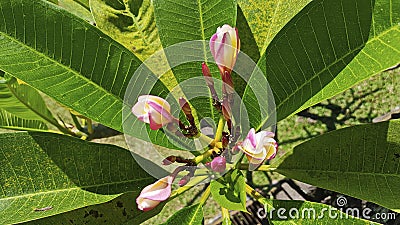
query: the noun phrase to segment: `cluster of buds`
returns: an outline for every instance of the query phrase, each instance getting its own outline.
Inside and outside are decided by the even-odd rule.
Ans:
[[[225,121],[228,128],[228,132],[223,132],[223,129],[218,130],[215,139],[210,143],[208,151],[193,159],[188,159],[177,156],[170,156],[164,159],[162,165],[169,165],[175,163],[182,163],[183,165],[177,167],[174,172],[167,176],[144,188],[140,194],[136,201],[139,209],[145,211],[151,210],[161,202],[169,198],[171,194],[171,186],[177,176],[180,172],[187,171],[188,173],[181,178],[178,183],[180,187],[187,184],[194,175],[199,163],[204,163],[205,167],[213,172],[222,173],[227,170],[226,166],[232,155],[243,152],[249,161],[249,170],[254,170],[266,160],[271,159],[276,155],[277,145],[272,132],[260,131],[257,134],[253,128],[248,132],[247,136],[243,141],[235,143],[240,136],[240,126],[234,127],[232,123],[232,109],[234,89],[234,85],[232,77],[232,70],[236,63],[236,60],[240,50],[240,41],[237,29],[228,25],[224,25],[218,28],[216,33],[210,38],[210,49],[217,65],[223,82],[222,89],[222,100],[220,100],[214,86],[212,75],[206,63],[202,63],[202,70],[206,83],[209,88],[213,102],[214,107],[222,113],[221,121]],[[165,100],[159,97],[150,95],[143,95],[138,98],[138,102],[132,107],[132,113],[140,120],[150,125],[150,129],[155,130],[165,127],[179,136],[183,135],[187,137],[196,137],[200,134],[195,122],[189,103],[183,98],[179,99],[180,108],[185,115],[189,125],[186,125],[178,119],[171,115],[171,108],[169,103]]]

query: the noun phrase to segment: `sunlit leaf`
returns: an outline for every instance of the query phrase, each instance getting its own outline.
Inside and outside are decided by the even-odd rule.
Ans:
[[[137,163],[129,151],[115,146],[90,143],[72,137],[47,133],[4,133],[0,135],[1,141],[0,150],[1,154],[0,159],[2,167],[0,175],[0,185],[2,192],[0,196],[0,205],[2,209],[0,213],[0,224],[13,224],[45,217],[69,211],[86,206],[107,202],[126,192],[133,192],[137,194],[146,185],[154,181],[154,178],[147,174]]]
[[[400,177],[399,173],[400,163],[400,136],[399,132],[400,126],[400,121],[396,120],[374,124],[360,125],[331,132],[312,139],[297,146],[274,165],[278,167],[276,171],[288,177],[314,185],[365,200],[373,202],[393,210],[400,212],[400,204],[398,200],[400,195],[396,188],[400,186]]]

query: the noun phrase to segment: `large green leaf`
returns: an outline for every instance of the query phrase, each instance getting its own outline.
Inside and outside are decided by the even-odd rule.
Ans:
[[[400,212],[400,204],[398,200],[400,197],[400,192],[396,191],[400,184],[400,135],[398,131],[400,130],[400,121],[396,120],[374,124],[360,125],[331,132],[305,142],[297,146],[282,159],[281,159],[273,166],[278,165],[276,171],[288,177],[365,200],[373,202],[393,210]]]
[[[104,0],[90,0],[91,11],[98,27],[115,40],[119,42],[127,48],[132,51],[140,58],[143,60],[147,58],[162,47],[161,46],[154,17],[154,8],[151,0],[130,0],[126,1]]]
[[[292,18],[303,8],[312,0],[238,0],[238,3],[242,10],[254,35],[257,45],[259,46],[260,52],[265,52],[266,48],[276,35],[285,25]]]
[[[112,224],[130,224],[137,225],[158,214],[164,206],[162,203],[154,209],[147,212],[140,211],[137,207],[136,202],[136,198],[139,194],[138,190],[137,192],[128,192],[108,202],[100,204],[89,206],[64,213],[27,222],[22,224],[29,225],[35,225],[33,224],[42,225],[66,224],[83,225]]]
[[[72,137],[47,133],[22,133],[7,133],[1,134],[0,157],[1,168],[0,173],[0,186],[2,191],[0,195],[0,223],[4,224],[24,222],[65,212],[90,205],[103,203],[119,196],[125,192],[133,192],[137,193],[147,184],[155,180],[138,165],[129,151],[110,145],[104,145],[87,142]],[[42,209],[51,207],[51,209],[43,211],[36,211]]]
[[[337,75],[335,79],[328,84],[314,96],[306,102],[297,110],[294,113],[298,112],[326,99],[327,99],[351,87],[357,83],[370,77],[386,69],[394,66],[400,64],[400,1],[384,0],[375,0],[375,4],[372,25],[369,39],[366,45],[358,55]]]
[[[194,204],[196,205],[189,206],[182,209],[177,212],[166,221],[163,225],[202,225],[203,223],[203,212],[202,205],[200,204]]]
[[[123,103],[125,92],[129,82],[135,71],[141,63],[131,52],[90,24],[58,7],[43,0],[34,1],[6,0],[0,0],[0,19],[5,22],[0,23],[0,69],[5,71],[29,84],[53,98],[59,102],[83,115],[119,131],[123,131],[122,121],[130,120],[132,124],[130,134],[143,139],[148,140],[144,135],[147,128],[129,113],[125,114],[126,118],[122,119],[123,105],[128,113],[131,107],[137,100],[138,95],[151,93],[164,96],[167,90],[145,66],[140,69],[146,72],[145,76],[135,77],[134,83],[136,91],[125,105]],[[156,131],[150,131],[150,136],[157,144],[167,147],[173,147],[162,132]],[[142,128],[144,132],[136,132]]]
[[[215,32],[217,28],[225,24],[236,25],[237,7],[235,0],[228,0],[206,1],[201,0],[195,1],[177,0],[179,1],[163,0],[154,1],[156,22],[161,42],[164,48],[188,41],[205,41],[203,42],[196,42],[166,50],[166,56],[171,64],[183,62],[187,62],[173,68],[173,72],[179,84],[190,78],[197,77],[202,77],[201,63],[210,61],[211,55],[209,50],[208,41]],[[217,121],[218,117],[212,105],[212,100],[203,94],[209,92],[206,84],[204,80],[198,79],[191,83],[181,86],[183,93],[189,96],[197,96],[193,99],[189,99],[196,110],[199,118],[210,117]],[[219,73],[215,65],[208,64],[214,77],[219,78]]]
[[[304,103],[335,78],[358,53],[364,46],[367,41],[370,27],[373,7],[373,1],[357,0],[317,0],[311,2],[305,7],[281,29],[268,46],[264,55],[260,60],[259,64],[265,64],[266,75],[275,97],[277,119],[281,120],[295,111]],[[270,118],[261,118],[256,110],[250,118],[253,127],[260,128]],[[244,97],[248,105],[256,105],[257,101],[247,89]]]
[[[272,225],[276,225],[299,224],[306,225],[325,224],[334,225],[351,224],[368,225],[379,224],[373,222],[353,217],[354,216],[362,216],[363,210],[358,211],[359,214],[357,215],[356,211],[349,211],[349,213],[354,213],[352,217],[339,210],[330,206],[318,203],[311,202],[305,201],[273,200],[267,199],[263,199],[262,201],[266,210],[259,215],[259,216],[268,218]],[[278,214],[278,209],[280,211]]]
[[[237,170],[232,170],[234,171],[229,172],[222,177],[216,180],[211,181],[210,185],[212,197],[218,204],[227,209],[232,210],[238,210],[242,211],[247,212],[246,207],[246,198],[245,179],[241,171]]]

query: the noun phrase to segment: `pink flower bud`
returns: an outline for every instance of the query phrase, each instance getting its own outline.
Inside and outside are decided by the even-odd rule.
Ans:
[[[170,113],[170,106],[168,102],[161,98],[156,96],[148,95],[143,95],[138,98],[138,102],[132,107],[132,113],[140,120],[146,123],[150,124],[150,129],[155,130],[159,129],[163,126],[173,121],[173,117]]]
[[[211,163],[211,167],[213,171],[221,173],[225,171],[226,167],[226,161],[225,157],[219,156],[213,159]]]
[[[222,76],[224,75],[226,70],[230,74],[236,62],[237,57],[240,50],[240,41],[237,29],[226,24],[221,27],[218,27],[216,33],[211,37],[210,42],[210,49],[213,56],[219,68]]]
[[[164,201],[170,197],[171,193],[171,186],[174,179],[175,178],[171,176],[167,176],[159,180],[152,184],[145,187],[137,198],[136,201],[138,208],[139,209],[143,211],[148,211],[156,207],[160,202]]]
[[[190,181],[191,177],[187,175],[185,175],[185,176],[181,178],[181,179],[178,183],[179,186],[181,187],[185,185]]]
[[[271,159],[275,157],[277,150],[277,146],[276,142],[273,138],[275,133],[265,131],[261,131],[256,134],[254,128],[252,128],[245,139],[242,144],[237,146],[245,153],[247,158],[249,162],[249,170],[251,171],[256,169],[260,165],[267,159]]]

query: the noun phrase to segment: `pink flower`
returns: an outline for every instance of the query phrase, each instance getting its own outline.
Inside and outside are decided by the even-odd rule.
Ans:
[[[160,202],[164,201],[170,197],[171,193],[171,186],[174,179],[174,177],[172,176],[168,176],[159,180],[152,184],[145,187],[137,198],[136,201],[137,204],[139,209],[143,211],[148,211],[156,207]]]
[[[277,150],[277,143],[273,138],[275,133],[265,131],[261,131],[256,134],[253,127],[248,133],[247,137],[244,140],[239,147],[246,155],[246,156],[249,161],[249,170],[251,171],[255,169],[260,165],[267,159],[271,159],[275,157]]]
[[[213,171],[221,173],[225,171],[226,167],[226,161],[225,157],[219,156],[217,157],[216,157],[212,160],[211,164],[211,168]]]
[[[240,50],[240,40],[238,34],[237,28],[234,28],[226,24],[221,27],[217,27],[217,32],[211,37],[210,42],[210,49],[213,56],[220,70],[222,76],[225,76],[227,71],[229,76],[236,62],[237,56]]]
[[[146,123],[150,124],[150,129],[155,130],[159,129],[163,126],[173,121],[173,117],[170,113],[170,107],[169,103],[162,98],[156,96],[148,95],[143,95],[138,98],[138,102],[132,107],[132,113],[140,120]]]

